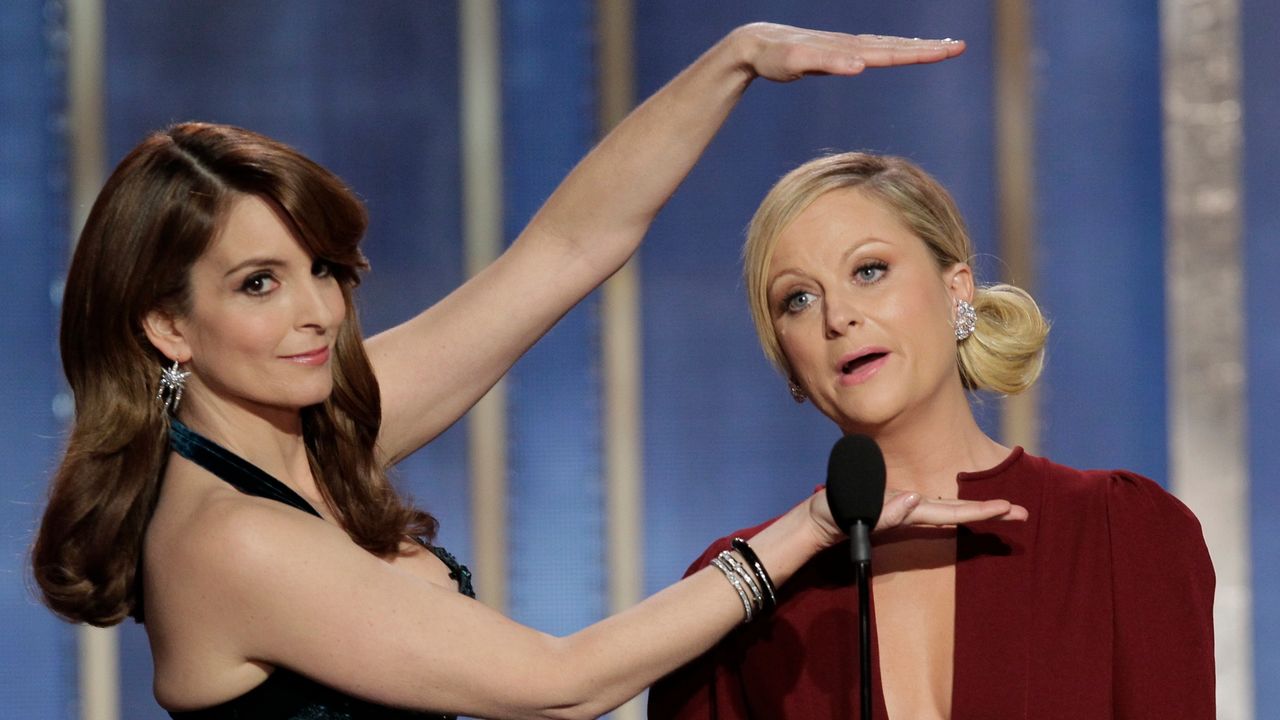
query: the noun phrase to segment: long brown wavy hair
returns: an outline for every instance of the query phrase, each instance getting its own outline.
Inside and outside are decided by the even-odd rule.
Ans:
[[[63,302],[60,343],[64,370],[75,399],[75,417],[64,457],[52,481],[48,503],[32,551],[33,573],[49,608],[68,620],[107,627],[132,614],[141,620],[140,562],[143,536],[155,506],[168,454],[168,415],[156,400],[161,366],[169,361],[147,341],[141,320],[157,307],[178,315],[190,311],[189,271],[216,234],[234,198],[252,193],[277,207],[304,249],[333,266],[348,311],[335,343],[332,394],[324,403],[302,409],[302,425],[311,465],[322,494],[353,541],[381,557],[395,553],[406,536],[433,538],[437,521],[401,500],[375,457],[375,444],[381,421],[379,387],[364,349],[352,295],[367,262],[358,248],[368,222],[364,207],[339,178],[288,146],[251,131],[223,125],[184,123],[150,135],[121,161],[98,196],[81,235],[68,274]]]

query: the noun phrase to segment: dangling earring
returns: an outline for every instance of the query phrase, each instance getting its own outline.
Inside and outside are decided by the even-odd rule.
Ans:
[[[159,387],[156,398],[169,413],[176,413],[181,400],[186,381],[190,375],[189,371],[185,372],[180,369],[180,363],[174,359],[173,367],[169,368],[162,368]]]
[[[807,396],[801,387],[793,381],[788,380],[788,386],[792,399],[799,404],[803,404],[807,398]]]
[[[958,342],[965,340],[975,332],[977,316],[974,306],[967,301],[959,298],[956,302],[955,337]]]

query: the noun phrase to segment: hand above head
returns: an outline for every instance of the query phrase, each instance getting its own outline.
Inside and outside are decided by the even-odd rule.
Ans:
[[[735,29],[728,38],[737,47],[742,67],[753,75],[780,82],[788,82],[806,75],[857,75],[868,67],[877,67],[938,62],[960,54],[965,50],[964,41],[910,38],[876,35],[852,35],[841,33],[811,30],[767,23],[754,23]]]
[[[436,305],[369,341],[369,356],[382,393],[382,420],[377,445],[385,462],[399,461],[454,423],[565,313],[630,259],[658,214],[755,77],[787,82],[808,75],[857,75],[867,68],[940,61],[964,52],[963,42],[824,32],[758,22],[734,29],[620,122],[570,173],[502,256]]]

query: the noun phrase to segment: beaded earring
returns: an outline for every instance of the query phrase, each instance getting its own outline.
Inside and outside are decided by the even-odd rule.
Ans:
[[[976,331],[976,321],[977,319],[975,307],[966,300],[960,299],[956,301],[955,337],[958,342],[966,340],[969,337]]]
[[[162,368],[159,387],[156,397],[156,401],[160,402],[170,414],[176,413],[181,400],[187,379],[190,375],[190,371],[182,371],[179,361],[175,360],[171,368]]]

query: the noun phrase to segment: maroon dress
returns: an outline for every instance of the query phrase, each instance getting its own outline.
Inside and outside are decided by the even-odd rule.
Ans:
[[[952,720],[1003,719],[1213,718],[1215,712],[1212,607],[1215,577],[1198,521],[1182,503],[1148,479],[1123,471],[1078,471],[1017,450],[995,469],[958,475],[961,499],[1005,498],[1028,509],[1027,522],[984,521],[960,527],[957,539],[954,670]],[[858,714],[857,594],[846,543],[818,554],[779,591],[779,606],[771,618],[743,626],[699,658],[660,681],[649,694],[650,719],[856,719]],[[878,666],[873,668],[873,716],[887,719]],[[728,538],[715,542],[689,569],[696,572],[729,545]],[[764,525],[736,533],[748,538]],[[873,620],[872,657],[878,657]]]

